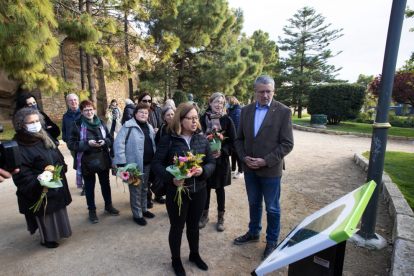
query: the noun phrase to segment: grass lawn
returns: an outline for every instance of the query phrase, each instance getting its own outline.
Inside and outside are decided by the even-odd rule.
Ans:
[[[365,133],[372,134],[372,128],[371,124],[359,123],[349,121],[345,121],[340,123],[346,125],[327,125],[327,130],[339,131],[348,132]],[[414,137],[414,129],[410,128],[391,127],[388,132],[388,135],[400,136],[409,137]],[[309,126],[310,124],[310,114],[302,114],[302,119],[298,119],[296,115],[292,117],[293,123],[298,125]]]
[[[2,124],[3,128],[3,133],[0,133],[0,139],[2,139],[11,140],[13,137],[15,133],[12,123],[4,123],[6,124]],[[57,124],[60,129],[62,128],[62,124],[61,123],[57,123]],[[58,138],[58,140],[60,140],[62,139],[62,135],[61,134]]]
[[[392,180],[398,187],[404,196],[411,208],[414,210],[414,172],[413,168],[414,162],[414,153],[409,153],[399,152],[387,151],[385,157],[384,167],[384,171],[389,175]],[[370,152],[368,151],[362,154],[365,157],[369,159]]]

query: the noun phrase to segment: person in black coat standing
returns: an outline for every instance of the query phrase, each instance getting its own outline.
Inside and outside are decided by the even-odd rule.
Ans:
[[[172,265],[176,275],[182,276],[186,274],[181,261],[180,254],[181,243],[184,226],[186,225],[187,229],[187,237],[190,249],[189,260],[197,265],[197,267],[203,270],[208,270],[208,266],[201,258],[199,254],[199,230],[198,223],[202,213],[207,195],[206,186],[206,181],[212,174],[216,166],[209,143],[199,128],[198,118],[198,114],[194,106],[188,103],[182,103],[178,108],[174,118],[167,128],[169,134],[162,137],[159,143],[155,155],[151,164],[151,168],[158,177],[167,185],[166,198],[166,206],[171,226],[169,234],[169,243],[172,256]],[[205,156],[196,173],[193,177],[186,179],[178,180],[170,173],[165,169],[172,164],[175,156],[183,156],[187,151],[191,151],[195,154],[204,154]],[[174,199],[176,194],[177,188],[181,186],[187,187],[189,193],[182,193],[181,215],[179,212],[179,207],[177,203]]]
[[[28,231],[33,235],[39,227],[41,241],[41,245],[50,248],[55,248],[60,245],[56,242],[61,238],[67,238],[71,236],[72,232],[66,208],[72,201],[65,175],[67,168],[63,156],[57,147],[56,143],[42,127],[41,125],[45,123],[42,115],[37,109],[27,108],[22,108],[14,114],[13,123],[16,133],[13,139],[18,143],[19,147],[22,165],[19,172],[13,176],[13,180],[17,188],[16,196],[17,194],[19,209],[20,213],[25,215]],[[51,188],[43,187],[37,179],[38,175],[42,174],[48,165],[59,166],[63,166],[60,176],[63,187],[57,188]],[[35,212],[31,208],[41,197],[44,192],[47,198],[47,207],[44,199],[39,210]]]
[[[37,109],[44,119],[42,126],[42,128],[48,132],[53,139],[57,140],[61,133],[59,128],[43,111],[39,109],[36,98],[33,94],[27,93],[28,94],[23,94],[18,97],[15,109],[13,113],[13,117],[20,109],[27,107]]]
[[[96,214],[95,195],[94,193],[95,189],[96,175],[98,176],[102,194],[105,204],[104,212],[115,216],[119,215],[119,211],[113,207],[112,202],[109,175],[109,171],[112,166],[112,162],[109,153],[109,149],[113,146],[114,140],[104,121],[100,120],[95,113],[96,108],[90,100],[85,100],[80,103],[80,109],[82,114],[82,118],[72,123],[67,145],[69,149],[76,152],[76,158],[74,158],[74,168],[77,174],[77,184],[78,188],[82,187],[82,177],[83,177],[85,188],[85,195],[89,212],[89,219],[91,223],[98,223],[98,218]],[[89,164],[85,161],[87,157],[92,158],[97,158],[94,160],[89,160]],[[98,169],[93,165],[95,161],[100,164]],[[103,162],[101,163],[101,156],[103,156]]]
[[[217,197],[218,211],[218,216],[217,231],[225,231],[224,221],[225,205],[225,192],[224,187],[231,184],[231,178],[230,157],[235,149],[234,145],[234,141],[236,137],[236,132],[233,120],[229,116],[224,113],[225,99],[223,94],[216,92],[210,98],[208,104],[208,108],[203,116],[201,116],[200,121],[203,132],[208,135],[214,132],[219,133],[223,132],[223,136],[227,138],[222,143],[221,150],[217,152],[213,152],[213,155],[216,160],[216,168],[214,172],[207,182],[207,198],[203,213],[200,219],[199,226],[200,228],[204,228],[209,220],[209,209],[211,189],[215,189]]]
[[[127,121],[134,117],[134,115],[133,114],[136,107],[136,106],[131,99],[126,99],[125,102],[126,102],[126,106],[125,106],[121,124],[124,125],[126,121]]]

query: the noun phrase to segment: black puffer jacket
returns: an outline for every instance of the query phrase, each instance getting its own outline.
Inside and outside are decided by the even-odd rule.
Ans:
[[[125,106],[123,115],[122,120],[122,125],[125,124],[126,121],[130,120],[133,116],[134,108],[135,110],[136,106],[135,104],[129,104]]]
[[[236,137],[236,132],[234,124],[232,119],[229,116],[225,115],[220,118],[220,124],[222,129],[220,132],[224,131],[223,136],[228,138],[222,142],[221,155],[219,164],[216,164],[216,168],[214,172],[207,182],[209,188],[215,189],[231,185],[231,171],[230,158],[231,154],[235,151],[234,141]],[[208,114],[204,114],[200,119],[200,123],[204,132],[206,131],[207,127],[206,118]]]
[[[190,193],[195,193],[200,191],[206,187],[206,181],[214,171],[216,166],[214,158],[213,158],[211,149],[207,140],[204,135],[200,135],[201,131],[197,129],[197,134],[194,134],[190,142],[190,147],[184,138],[180,137],[174,133],[161,137],[158,147],[151,164],[152,171],[165,183],[167,183],[167,189],[176,190],[177,186],[174,185],[173,180],[174,176],[165,169],[169,166],[173,164],[173,159],[175,155],[180,156],[184,156],[184,154],[190,150],[195,154],[205,154],[203,161],[200,165],[203,169],[203,174],[198,177],[192,177],[185,180],[184,186],[190,187],[189,188]],[[169,145],[171,140],[171,146]]]
[[[13,176],[13,180],[17,188],[16,196],[17,194],[19,209],[20,213],[31,216],[43,216],[44,213],[45,199],[40,209],[35,214],[31,208],[40,198],[43,188],[37,179],[38,175],[44,172],[45,167],[52,164],[48,151],[44,146],[43,141],[33,146],[24,146],[19,144],[20,153],[22,165],[19,172]],[[63,187],[54,189],[50,188],[47,194],[47,201],[46,214],[49,214],[59,210],[69,205],[72,201],[64,171],[62,168],[61,175]],[[54,165],[63,165],[64,157],[58,149],[50,149]]]
[[[106,137],[107,138],[103,139],[102,134],[99,128],[91,128],[87,127],[87,132],[86,141],[80,141],[80,135],[82,120],[80,119],[72,123],[70,132],[68,137],[68,141],[67,145],[70,150],[77,152],[84,152],[83,156],[88,156],[99,153],[101,151],[103,151],[106,165],[106,168],[110,168],[112,164],[108,151],[108,149],[112,148],[114,142],[114,138],[108,130],[105,122],[101,120],[101,124],[102,124],[106,133]],[[98,147],[90,147],[88,143],[89,140],[96,140],[94,141],[102,140],[106,141],[104,146]],[[77,156],[75,155],[73,167],[76,171],[77,165]]]

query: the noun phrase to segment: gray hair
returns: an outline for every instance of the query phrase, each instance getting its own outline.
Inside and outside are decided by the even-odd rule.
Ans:
[[[272,84],[272,85],[274,89],[275,85],[274,79],[267,75],[264,75],[257,77],[254,83],[255,88],[257,88],[257,87],[259,83],[266,84]]]
[[[175,107],[175,103],[174,100],[170,99],[169,99],[164,102],[166,103],[164,104],[171,103],[173,107]]]
[[[75,96],[78,100],[79,102],[79,98],[77,94],[71,93],[72,94],[68,94],[66,97],[66,102],[68,100],[69,96]]]
[[[222,93],[218,92],[216,92],[212,94],[209,99],[209,103],[212,102],[218,98],[222,97],[225,102],[225,97]]]
[[[22,130],[24,125],[25,125],[25,118],[30,115],[38,115],[40,122],[43,126],[45,123],[44,118],[43,116],[38,109],[31,108],[27,107],[20,109],[13,117],[13,125],[15,130],[18,131],[18,130]]]
[[[176,110],[176,108],[172,106],[166,106],[162,108],[161,117],[163,122],[166,123],[164,119],[164,117],[165,113],[169,110],[173,110],[175,114]]]
[[[128,106],[128,104],[133,104],[133,101],[130,99],[126,99],[125,102]]]

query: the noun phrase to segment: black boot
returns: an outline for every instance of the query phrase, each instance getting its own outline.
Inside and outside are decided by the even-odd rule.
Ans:
[[[172,257],[172,266],[176,275],[177,276],[186,276],[186,274],[184,268],[182,264],[181,259],[180,257]]]
[[[190,262],[194,262],[196,264],[199,269],[206,271],[208,270],[208,266],[207,265],[201,258],[199,254],[200,253],[194,253],[190,252],[189,259]]]

